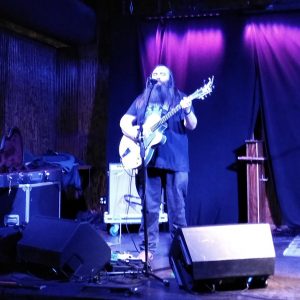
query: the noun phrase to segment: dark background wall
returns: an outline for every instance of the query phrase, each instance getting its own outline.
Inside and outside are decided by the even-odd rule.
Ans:
[[[201,85],[201,81],[215,74],[215,88],[211,96],[204,102],[194,104],[199,121],[197,129],[190,133],[190,154],[191,170],[187,210],[188,224],[193,225],[217,224],[247,222],[246,213],[247,194],[245,190],[246,172],[237,157],[246,153],[245,142],[251,139],[263,139],[266,177],[258,179],[261,183],[266,182],[273,219],[280,222],[275,224],[299,227],[299,189],[297,183],[300,168],[299,137],[297,133],[299,126],[299,91],[297,87],[300,83],[298,56],[300,44],[297,40],[299,36],[299,11],[266,12],[234,13],[195,18],[178,17],[138,20],[138,39],[124,33],[131,32],[126,22],[120,20],[119,29],[120,35],[116,35],[115,42],[121,41],[123,56],[116,52],[111,52],[112,57],[124,58],[122,63],[116,64],[111,70],[112,74],[118,74],[118,87],[110,100],[111,106],[109,123],[118,136],[108,136],[108,161],[118,161],[117,145],[121,135],[119,128],[119,120],[131,102],[145,86],[138,78],[146,79],[156,64],[167,64],[173,71],[178,87],[189,94]],[[277,218],[278,201],[283,219]],[[133,62],[137,55],[139,69]],[[124,39],[125,34],[128,43],[122,43]],[[137,82],[135,87],[131,81]],[[131,53],[130,57],[124,53]]]
[[[23,137],[25,159],[27,154],[35,156],[44,155],[48,150],[72,154],[81,162],[92,166],[91,186],[92,192],[89,202],[89,206],[94,209],[98,208],[99,196],[106,193],[106,142],[108,68],[108,36],[109,32],[106,18],[99,13],[97,8],[92,8],[79,1],[66,1],[41,2],[35,1],[24,2],[20,1],[1,1],[0,38],[0,131],[3,136],[7,134],[9,129],[15,126],[20,129]]]
[[[109,163],[119,161],[118,146],[121,135],[118,122],[133,99],[143,88],[145,78],[155,63],[167,63],[173,68],[180,87],[188,93],[199,87],[199,82],[212,73],[216,76],[216,88],[210,100],[195,109],[200,117],[200,129],[191,134],[191,188],[188,209],[190,223],[195,224],[226,222],[236,222],[239,217],[239,190],[236,166],[236,152],[244,146],[244,142],[253,132],[256,117],[247,113],[253,111],[253,100],[259,100],[263,112],[271,121],[266,128],[271,133],[275,131],[269,126],[279,118],[272,119],[272,99],[284,94],[285,87],[276,76],[282,72],[271,72],[268,63],[273,61],[264,58],[263,48],[267,45],[255,40],[255,52],[244,51],[243,30],[246,20],[252,21],[251,16],[260,16],[260,20],[254,20],[258,25],[265,22],[264,17],[279,10],[287,14],[299,10],[298,3],[284,2],[289,6],[281,7],[283,2],[261,1],[221,1],[218,8],[215,1],[185,1],[186,7],[180,6],[181,1],[131,1],[121,0],[114,3],[107,1],[45,1],[42,6],[37,0],[25,1],[13,0],[9,2],[2,0],[0,4],[0,128],[2,136],[13,126],[20,127],[23,136],[25,151],[39,156],[49,150],[73,154],[79,160],[92,166],[91,182],[92,192],[89,202],[90,209],[99,209],[99,196],[107,194],[107,172]],[[169,24],[173,17],[179,41],[194,19],[203,24],[190,26],[200,30],[204,23],[214,23],[222,29],[224,42],[222,55],[215,64],[209,64],[210,57],[202,51],[198,53],[202,59],[202,69],[197,67],[196,60],[183,65],[182,54],[189,53],[189,58],[196,54],[195,49],[203,50],[199,44],[194,48],[192,43],[186,51],[178,51],[181,44],[176,48],[149,48],[146,37],[163,37],[168,31],[157,31],[157,26]],[[297,112],[297,90],[293,88],[291,111]],[[198,18],[182,19],[182,15],[189,13],[191,9],[199,12]],[[276,157],[286,150],[274,147],[267,153]],[[284,204],[284,193],[278,181],[277,192]],[[275,94],[274,83],[267,78],[278,79],[276,87],[281,87],[280,93]],[[282,170],[277,159],[270,169]],[[284,172],[290,179],[295,172],[290,168]],[[293,190],[289,197],[293,202],[296,197],[298,190]],[[278,105],[275,110],[279,116],[282,103],[275,101]],[[293,20],[287,25],[298,27],[297,21]],[[288,64],[295,66],[292,54]],[[212,14],[208,19],[205,15],[208,9]],[[270,134],[272,140],[278,140],[276,135]],[[290,223],[297,224],[297,215]],[[282,49],[271,47],[270,52]],[[297,72],[293,79],[296,87]],[[294,158],[289,164],[296,166]],[[154,53],[161,50],[154,58]],[[294,144],[298,139],[292,138]],[[269,22],[277,21],[280,17]]]

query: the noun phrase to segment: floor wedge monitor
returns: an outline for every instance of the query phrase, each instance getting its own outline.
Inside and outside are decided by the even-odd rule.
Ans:
[[[95,229],[88,222],[77,222],[70,220],[42,217],[34,217],[27,225],[23,232],[23,236],[17,245],[17,256],[19,261],[28,265],[38,265],[48,267],[55,270],[60,273],[64,274],[68,277],[75,277],[79,278],[92,276],[101,270],[110,262],[111,254],[110,248]]]
[[[273,241],[269,224],[237,224],[233,225],[204,226],[180,228],[177,232],[171,244],[169,255],[170,264],[179,285],[188,290],[200,288],[204,286],[214,289],[218,287],[223,288],[227,284],[235,282],[244,285],[242,288],[250,287],[255,284],[261,287],[265,287],[268,276],[274,274],[275,260],[275,253]]]

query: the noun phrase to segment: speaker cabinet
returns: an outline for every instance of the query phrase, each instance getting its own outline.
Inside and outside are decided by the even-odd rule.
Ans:
[[[12,266],[16,264],[16,249],[18,241],[20,240],[22,236],[21,232],[17,229],[13,227],[0,227],[0,269],[3,270],[3,266]]]
[[[27,225],[20,240],[17,245],[17,257],[20,262],[33,265],[38,265],[55,269],[58,273],[66,275],[68,277],[77,277],[90,276],[98,272],[104,268],[106,264],[110,262],[111,252],[109,247],[92,226],[88,223],[81,223],[69,220],[58,219],[52,218],[34,217]]]
[[[270,224],[239,224],[235,225],[227,225],[192,227],[178,229],[170,248],[169,257],[170,264],[180,287],[188,290],[201,288],[203,283],[206,285],[211,282],[214,287],[222,282],[233,282],[234,280],[245,283],[244,288],[249,287],[252,281],[264,286],[269,275],[274,274],[275,258],[275,252],[270,228]]]

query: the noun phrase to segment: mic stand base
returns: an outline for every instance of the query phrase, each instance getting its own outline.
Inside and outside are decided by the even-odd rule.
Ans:
[[[147,269],[146,267],[144,271],[143,272],[146,278],[147,277],[152,277],[160,281],[165,285],[163,286],[169,287],[170,285],[170,284],[169,280],[165,279],[162,278],[155,274],[151,271],[149,273],[149,270],[145,270],[150,268],[148,267]],[[146,265],[146,262],[145,263]]]

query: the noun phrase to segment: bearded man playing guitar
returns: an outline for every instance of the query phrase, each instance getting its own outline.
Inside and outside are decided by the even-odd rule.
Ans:
[[[142,187],[146,187],[145,193],[147,206],[148,252],[148,259],[152,261],[159,239],[159,216],[162,194],[167,205],[170,234],[177,228],[187,226],[185,211],[185,202],[187,194],[189,165],[188,142],[187,131],[196,129],[197,121],[192,104],[193,97],[187,97],[176,88],[174,78],[170,69],[163,65],[157,65],[147,80],[143,93],[137,97],[120,121],[120,126],[124,135],[120,144],[120,156],[125,168],[137,169],[136,182],[137,190],[141,198],[145,200]],[[145,260],[144,222],[141,222],[139,234],[141,238],[139,259]],[[146,168],[145,172],[140,172],[142,161],[145,162]],[[145,149],[141,155],[141,148]],[[145,156],[143,160],[141,160],[141,156]],[[204,93],[201,98],[208,93]]]

